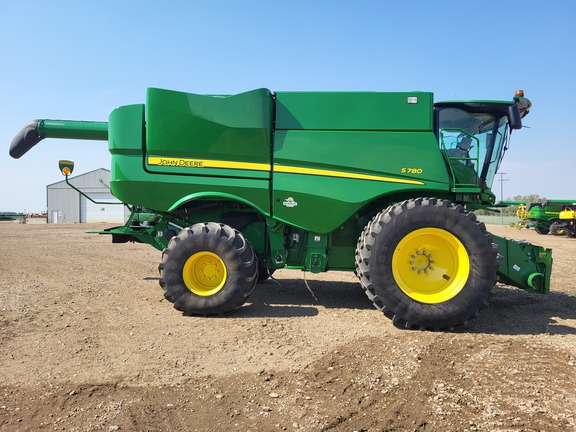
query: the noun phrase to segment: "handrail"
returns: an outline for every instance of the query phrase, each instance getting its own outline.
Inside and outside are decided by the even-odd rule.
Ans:
[[[125,203],[121,202],[100,202],[96,201],[86,194],[77,188],[68,181],[68,175],[65,176],[65,181],[71,188],[75,190],[80,194],[95,204],[110,205],[126,205]],[[130,208],[129,206],[126,207]]]

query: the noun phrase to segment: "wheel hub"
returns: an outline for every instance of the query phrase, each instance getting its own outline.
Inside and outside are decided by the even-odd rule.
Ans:
[[[426,274],[430,271],[433,271],[434,269],[432,265],[435,261],[432,258],[432,254],[427,252],[426,250],[416,250],[415,254],[412,254],[410,263],[412,266],[412,270],[419,274],[423,273]]]
[[[209,279],[214,279],[217,277],[217,273],[219,272],[216,266],[216,265],[211,262],[206,262],[208,263],[203,263],[200,270],[200,274],[202,278]]]
[[[468,253],[460,240],[450,232],[439,228],[428,227],[415,230],[410,232],[399,241],[392,256],[392,273],[399,288],[409,297],[420,302],[433,304],[448,301],[459,293],[466,283],[470,269],[470,261]]]
[[[183,268],[182,276],[185,284],[190,291],[199,296],[210,296],[215,294],[220,291],[226,282],[227,274],[226,267],[221,258],[217,255],[208,251],[204,251],[193,254],[186,262]]]

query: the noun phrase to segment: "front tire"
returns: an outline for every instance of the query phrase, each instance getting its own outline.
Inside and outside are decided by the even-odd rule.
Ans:
[[[562,224],[558,223],[553,223],[550,227],[550,233],[551,233],[555,236],[563,236],[567,234],[567,230],[566,229]]]
[[[165,297],[174,303],[174,307],[188,315],[222,315],[230,312],[243,305],[254,289],[258,275],[257,259],[251,246],[241,233],[226,224],[211,223],[199,223],[184,229],[170,240],[168,247],[164,250],[159,268],[160,272],[160,284],[165,291]]]
[[[549,227],[545,227],[538,225],[536,226],[535,227],[535,231],[539,234],[543,235],[547,235],[549,232]]]
[[[358,240],[356,270],[364,290],[375,306],[400,327],[438,330],[450,329],[463,324],[477,315],[478,311],[488,303],[488,298],[497,279],[496,250],[483,223],[478,222],[474,214],[448,201],[431,198],[418,198],[396,204],[377,214]]]

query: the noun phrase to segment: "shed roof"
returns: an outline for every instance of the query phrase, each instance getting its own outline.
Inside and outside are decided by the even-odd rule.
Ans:
[[[81,178],[94,173],[96,172],[103,171],[107,172],[109,175],[110,171],[110,170],[103,168],[100,168],[93,170],[73,177],[69,177],[68,181],[73,181],[73,180]],[[66,179],[61,181],[50,184],[45,187],[50,187],[66,183]]]

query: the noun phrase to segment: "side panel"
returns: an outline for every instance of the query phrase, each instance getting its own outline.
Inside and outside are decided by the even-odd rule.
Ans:
[[[433,130],[433,94],[429,92],[393,93],[369,92],[276,92],[276,129],[291,130],[296,129],[319,130],[364,130],[429,131]]]
[[[169,211],[179,203],[197,198],[238,200],[256,208],[264,214],[270,214],[269,179],[243,178],[228,176],[196,175],[185,175],[180,172],[190,172],[183,169],[173,171],[172,175],[168,175],[169,168],[163,168],[166,172],[152,172],[146,168],[144,159],[145,149],[144,105],[132,105],[118,108],[111,113],[109,120],[109,150],[112,155],[110,188],[115,197],[126,203],[160,211]]]
[[[260,89],[232,96],[208,96],[157,89],[148,89],[146,112],[146,168],[151,172],[207,176],[221,176],[270,179],[270,158],[273,102],[271,93],[266,89]]]
[[[433,191],[447,191],[449,180],[444,160],[441,156],[435,134],[431,131],[422,132],[315,131],[291,130],[293,131],[276,131],[274,147],[273,198],[273,214],[276,219],[318,233],[327,233],[335,230],[368,202],[384,195],[401,191],[424,195]]]

